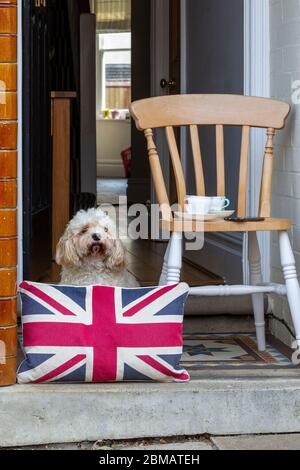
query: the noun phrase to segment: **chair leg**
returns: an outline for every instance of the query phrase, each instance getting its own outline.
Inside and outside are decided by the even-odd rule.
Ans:
[[[172,235],[169,248],[168,265],[167,281],[168,285],[176,284],[176,283],[180,282],[181,271],[182,265],[182,234],[175,231]]]
[[[169,241],[165,254],[163,264],[162,270],[160,278],[159,283],[160,286],[167,285],[168,281],[168,260],[169,256],[170,248],[171,241]]]
[[[287,232],[279,232],[279,239],[281,262],[282,267],[287,291],[287,296],[290,309],[294,326],[298,348],[300,348],[300,289],[298,280],[297,275],[295,258],[290,241],[289,236]]]
[[[249,232],[248,256],[249,262],[250,280],[250,284],[255,285],[259,285],[262,283],[261,258],[259,246],[256,232]],[[266,351],[265,326],[264,299],[264,294],[252,294],[252,302],[255,320],[256,333],[257,339],[258,351]]]

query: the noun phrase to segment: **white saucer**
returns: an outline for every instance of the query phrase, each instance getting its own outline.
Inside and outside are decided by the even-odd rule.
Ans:
[[[229,217],[235,213],[235,211],[233,210],[225,210],[223,211],[211,212],[205,215],[196,213],[192,214],[179,212],[175,212],[174,214],[176,219],[195,220],[211,221],[212,220],[223,219],[227,217]]]

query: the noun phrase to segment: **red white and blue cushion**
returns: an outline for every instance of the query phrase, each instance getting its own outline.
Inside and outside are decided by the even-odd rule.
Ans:
[[[189,375],[180,365],[183,344],[182,337],[182,329],[184,306],[190,288],[184,283],[176,285],[160,287],[127,289],[102,286],[76,287],[23,282],[20,287],[22,310],[23,346],[26,357],[18,368],[18,383],[75,382],[154,381],[170,381],[185,382],[189,380]]]

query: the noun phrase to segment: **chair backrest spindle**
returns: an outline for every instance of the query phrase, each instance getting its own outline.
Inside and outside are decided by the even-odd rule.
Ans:
[[[202,156],[201,152],[200,139],[197,125],[191,125],[190,130],[191,142],[193,155],[196,184],[196,191],[198,196],[205,196],[205,184],[203,168]]]
[[[264,160],[263,165],[260,197],[259,216],[267,218],[270,217],[271,211],[271,198],[272,184],[274,152],[274,144],[275,128],[268,128],[267,133],[267,142],[265,148]]]
[[[248,159],[249,153],[250,131],[250,126],[243,126],[242,133],[241,151],[240,162],[239,184],[238,201],[238,217],[245,217],[247,208],[247,193],[248,171]]]
[[[144,132],[147,142],[147,148],[149,159],[151,171],[158,200],[161,207],[163,219],[166,220],[172,220],[172,215],[171,213],[169,199],[162,170],[156,146],[154,141],[152,129],[146,129]]]
[[[180,157],[173,127],[168,126],[166,129],[166,135],[169,147],[175,177],[178,199],[178,204],[184,212],[184,199],[186,195],[186,185],[183,171]]]
[[[216,125],[216,145],[217,167],[217,196],[226,196],[225,179],[225,168],[224,145],[224,130],[223,125]]]

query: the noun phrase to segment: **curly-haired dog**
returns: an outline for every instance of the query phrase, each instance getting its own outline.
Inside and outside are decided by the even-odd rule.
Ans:
[[[67,285],[80,285],[84,286],[96,284],[123,287],[136,287],[139,285],[136,279],[126,270],[126,262],[125,251],[121,241],[117,238],[115,225],[111,218],[100,209],[90,209],[87,211],[79,211],[69,223],[64,234],[61,238],[57,246],[56,257],[56,261],[58,265],[62,266],[61,283]]]

